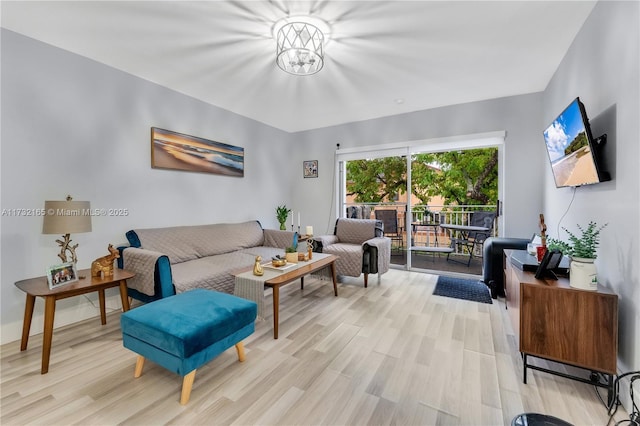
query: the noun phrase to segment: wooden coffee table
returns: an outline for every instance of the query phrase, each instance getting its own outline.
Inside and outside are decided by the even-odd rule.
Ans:
[[[87,277],[75,282],[49,290],[47,278],[43,276],[19,281],[15,283],[18,288],[26,293],[26,301],[21,344],[20,350],[23,351],[27,349],[29,334],[36,297],[44,297],[45,304],[41,375],[48,372],[56,304],[57,300],[80,295],[97,291],[99,295],[101,323],[106,325],[105,295],[104,290],[108,288],[119,287],[123,311],[127,311],[130,307],[128,302],[126,280],[133,277],[134,273],[125,270],[114,268],[114,275],[102,278],[98,277],[91,277],[90,269],[78,271],[78,275]]]
[[[301,265],[289,271],[283,271],[274,277],[270,277],[264,280],[264,286],[272,288],[273,292],[273,315],[274,339],[278,339],[279,311],[279,288],[300,279],[301,289],[304,289],[304,276],[325,268],[330,268],[333,283],[334,295],[338,297],[335,261],[339,258],[334,255],[323,254],[315,257]],[[261,277],[256,276],[254,280],[258,281]]]

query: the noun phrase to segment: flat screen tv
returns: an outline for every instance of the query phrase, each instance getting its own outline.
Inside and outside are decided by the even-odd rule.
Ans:
[[[547,128],[544,132],[544,136],[554,178],[557,187],[573,187],[593,184],[609,180],[609,175],[603,169],[601,151],[606,139],[606,134],[597,139],[593,138],[585,109],[579,98],[575,98]]]

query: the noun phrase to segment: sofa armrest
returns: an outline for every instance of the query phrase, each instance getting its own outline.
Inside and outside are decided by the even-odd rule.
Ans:
[[[391,254],[391,239],[387,237],[375,237],[364,242],[363,245],[364,256],[363,261],[363,273],[383,274],[389,271]]]
[[[338,242],[338,237],[334,235],[324,235],[320,236],[313,236],[313,251],[321,253],[323,252],[323,248],[329,245],[334,244]]]
[[[142,301],[147,302],[171,296],[175,294],[175,290],[172,280],[171,268],[168,256],[158,252],[132,247],[122,249],[122,267],[136,274],[133,278],[129,279],[127,283],[129,296]]]
[[[264,246],[285,249],[292,246],[297,248],[298,240],[298,236],[297,232],[293,231],[280,230],[272,229],[263,229],[264,237]]]

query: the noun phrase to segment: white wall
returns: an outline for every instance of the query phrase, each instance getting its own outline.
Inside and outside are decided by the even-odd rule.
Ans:
[[[605,152],[608,167],[612,175],[612,182],[577,188],[573,205],[569,206],[573,189],[555,188],[549,167],[544,174],[544,211],[551,236],[557,236],[558,225],[576,231],[576,224],[586,225],[590,220],[609,225],[601,232],[601,242],[596,263],[599,282],[615,291],[619,297],[619,367],[621,371],[640,370],[640,346],[638,342],[640,331],[640,176],[638,165],[640,158],[640,56],[640,4],[636,2],[598,2],[576,38],[543,94],[543,120],[539,126],[546,127],[576,95],[583,101],[595,137],[607,132],[608,140]],[[560,237],[566,240],[566,233],[560,229]]]
[[[63,200],[68,193],[78,200],[90,200],[92,208],[127,208],[130,215],[123,217],[93,217],[93,232],[71,236],[78,244],[79,268],[87,268],[92,260],[107,253],[107,245],[126,242],[124,233],[131,228],[240,221],[257,219],[266,227],[276,228],[275,207],[285,203],[294,208],[289,182],[302,178],[301,168],[293,168],[287,155],[273,155],[289,150],[288,134],[82,57],[3,29],[2,50],[1,209],[42,208],[45,200]],[[2,343],[14,340],[20,337],[25,295],[13,285],[18,280],[43,275],[47,266],[58,263],[56,235],[42,235],[42,217],[3,217],[1,224],[1,305]],[[236,178],[208,174],[150,169],[150,129],[153,125],[158,127],[245,147],[245,178]],[[59,301],[55,326],[97,315],[99,310],[79,297]],[[31,334],[42,331],[42,303],[38,300]],[[110,291],[110,308],[120,308],[116,292]]]
[[[302,145],[304,159],[319,159],[320,173],[315,182],[304,182],[295,189],[295,199],[302,203],[312,218],[313,225],[324,232],[332,232],[335,219],[335,209],[331,210],[327,204],[332,196],[334,153],[338,142],[341,149],[362,146],[372,146],[394,142],[411,141],[506,130],[505,147],[505,173],[502,177],[505,182],[505,191],[502,199],[504,217],[503,236],[529,237],[537,230],[538,216],[542,208],[542,187],[539,180],[547,166],[540,123],[541,119],[541,93],[537,93],[450,106],[303,132],[293,134],[294,142]]]

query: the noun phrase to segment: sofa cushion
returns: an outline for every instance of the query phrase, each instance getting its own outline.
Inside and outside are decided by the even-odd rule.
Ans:
[[[166,254],[169,258],[171,265],[208,256],[223,254],[250,247],[263,245],[264,237],[261,225],[256,221],[230,224],[216,224],[192,226],[186,226],[132,230],[127,233],[127,237],[131,245]]]
[[[261,256],[264,262],[262,263],[269,261],[273,257],[277,255],[284,256],[285,250],[280,248],[268,247],[253,247],[241,250],[240,253],[251,255],[255,262],[255,256]]]
[[[335,263],[336,269],[340,275],[359,277],[363,270],[363,253],[364,251],[362,245],[352,244],[336,243],[323,248],[323,253],[336,255],[338,258]]]
[[[233,293],[235,280],[233,274],[247,269],[252,267],[255,261],[255,256],[238,251],[214,256],[210,256],[197,259],[172,265],[172,270],[173,282],[177,294],[197,288],[203,288],[228,293]]]

